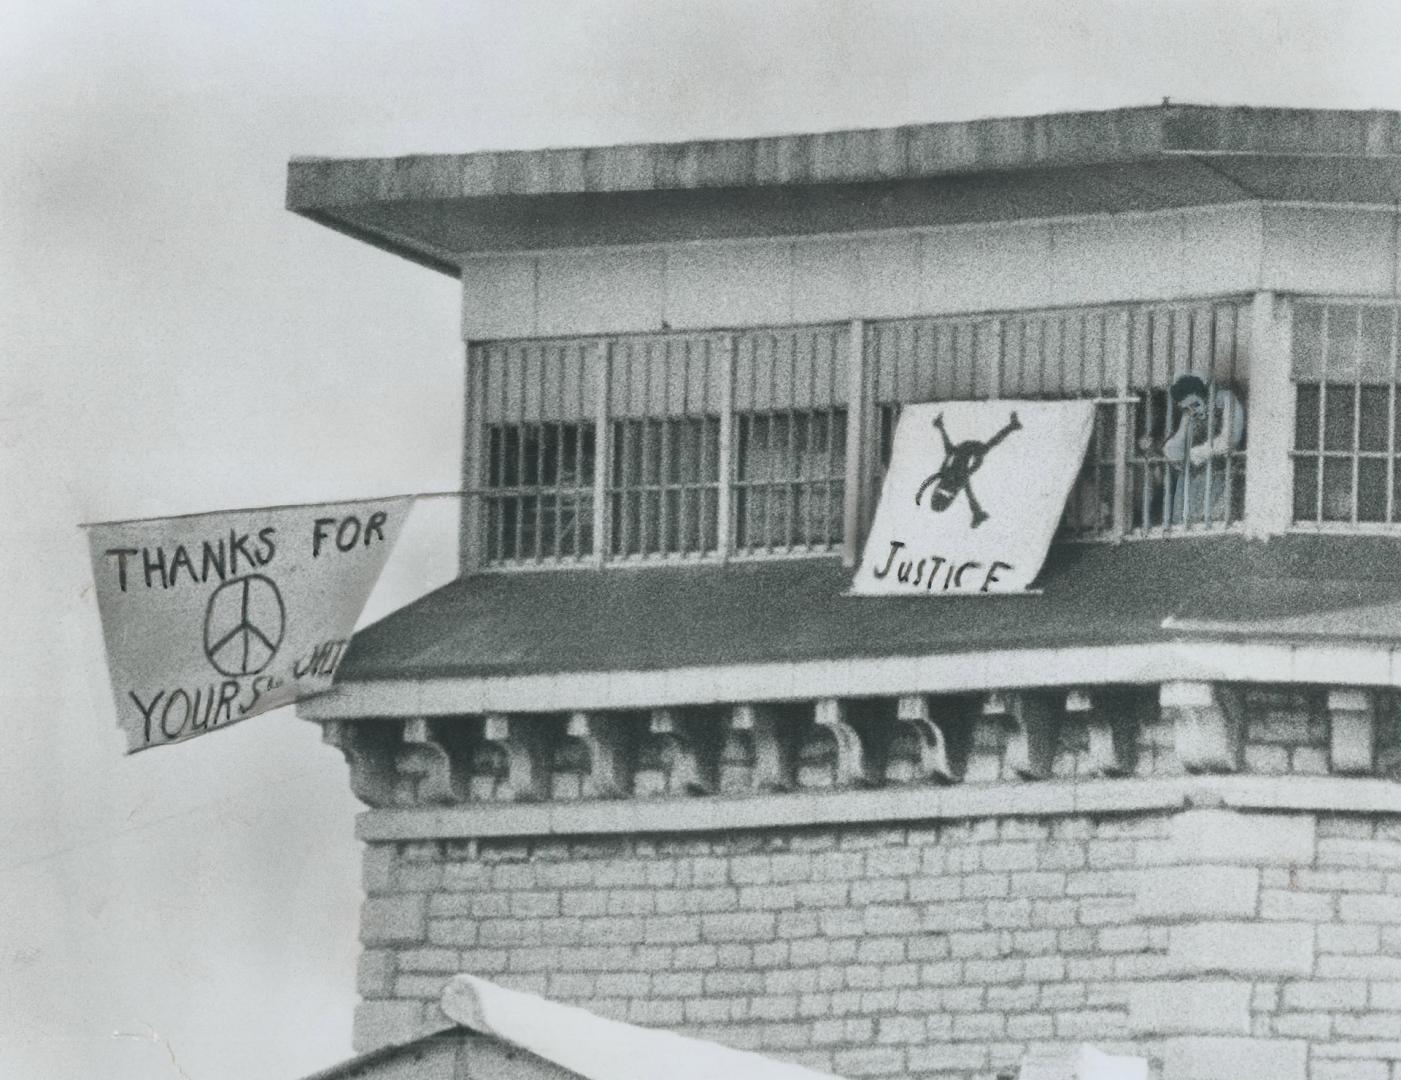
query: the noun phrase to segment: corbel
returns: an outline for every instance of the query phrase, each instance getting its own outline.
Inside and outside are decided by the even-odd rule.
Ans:
[[[1194,681],[1162,682],[1159,692],[1160,709],[1173,725],[1176,752],[1184,768],[1190,773],[1230,773],[1240,771],[1243,763],[1245,715],[1243,695],[1239,687],[1218,683]]]
[[[352,794],[374,809],[395,805],[397,792],[395,757],[399,743],[396,723],[380,721],[327,720],[322,722],[322,742],[341,751],[349,767]]]
[[[940,722],[935,720],[928,694],[901,696],[897,702],[896,721],[907,726],[914,732],[918,752],[914,764],[916,780],[935,779],[949,784],[962,780],[963,763],[956,760],[950,750],[947,736]],[[890,779],[891,763],[887,761],[885,778]]]
[[[1088,748],[1091,765],[1097,774],[1105,776],[1125,776],[1133,771],[1137,753],[1136,726],[1123,695],[1095,694],[1085,689],[1072,689],[1066,695],[1064,708],[1068,718],[1084,721],[1088,735]]]
[[[687,718],[677,708],[659,708],[651,711],[648,723],[648,733],[663,740],[667,763],[667,791],[673,794],[712,794],[718,789],[718,761],[715,754],[705,752],[703,736],[694,718]]]
[[[839,698],[818,699],[814,706],[814,724],[831,735],[836,748],[836,786],[878,785],[883,777],[883,770],[879,768],[856,730],[848,721],[848,704]]]
[[[734,705],[730,720],[730,729],[748,733],[754,752],[753,786],[756,790],[775,791],[790,791],[795,785],[795,749],[792,734],[772,706],[756,704]]]
[[[1362,775],[1374,773],[1376,763],[1376,697],[1373,691],[1360,688],[1333,687],[1328,690],[1326,704],[1330,725],[1330,758],[1332,772],[1344,774]]]
[[[484,741],[499,747],[505,755],[507,764],[506,799],[510,801],[541,801],[549,797],[549,774],[547,750],[547,735],[538,719],[511,716],[500,714],[490,714],[485,717],[483,732]]]
[[[632,747],[626,718],[616,714],[585,712],[570,713],[566,727],[566,734],[583,742],[587,750],[590,764],[584,790],[586,796],[596,798],[620,798],[631,794],[633,775]]]
[[[1010,728],[1006,750],[1008,764],[1019,777],[1034,780],[1045,779],[1051,776],[1056,746],[1057,714],[1050,697],[1044,693],[1026,692],[1009,692],[989,694],[983,708],[984,715],[1003,717]]]
[[[397,757],[400,772],[418,779],[418,802],[448,805],[467,801],[469,790],[468,762],[461,741],[447,734],[438,723],[422,717],[406,720],[403,730],[403,744]]]

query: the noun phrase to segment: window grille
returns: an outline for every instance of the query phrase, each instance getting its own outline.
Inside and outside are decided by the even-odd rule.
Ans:
[[[734,376],[735,469],[732,485],[735,550],[747,553],[761,553],[832,550],[842,541],[846,451],[846,409],[849,331],[845,328],[819,327],[738,335],[736,346]]]
[[[534,561],[564,562],[586,558],[594,552],[594,488],[597,436],[592,407],[599,373],[597,351],[581,343],[529,343],[480,347],[475,351],[480,390],[479,413],[485,446],[479,463],[484,557],[487,562]]]
[[[1237,360],[1241,301],[1095,308],[882,322],[869,326],[867,350],[872,371],[875,425],[871,480],[877,493],[888,464],[900,403],[999,397],[1039,399],[1111,398],[1098,406],[1089,450],[1062,520],[1062,536],[1090,537],[1227,527],[1241,521],[1244,495],[1244,431],[1236,410],[1217,406],[1217,394],[1244,401]],[[1227,450],[1196,471],[1168,462],[1161,449],[1182,421],[1181,410],[1171,404],[1168,389],[1176,375],[1191,372],[1213,387],[1211,409],[1225,418]]]
[[[1398,472],[1397,387],[1398,307],[1392,305],[1298,302],[1294,307],[1292,365],[1296,386],[1293,495],[1293,520],[1302,523],[1394,523],[1401,520],[1401,499],[1397,490]]]
[[[1240,523],[1244,515],[1246,412],[1245,365],[1241,357],[1241,323],[1245,303],[1233,300],[1175,305],[1152,305],[1132,309],[1130,315],[1127,389],[1139,398],[1132,410],[1127,453],[1130,526],[1133,530],[1165,532],[1222,528]],[[1170,399],[1169,388],[1183,374],[1197,374],[1210,389],[1204,417],[1195,421]],[[1209,440],[1222,452],[1208,455],[1202,464],[1168,460],[1163,448],[1186,424],[1187,446]]]
[[[861,453],[864,514],[873,513],[902,403],[993,398],[1100,398],[1090,447],[1062,520],[1062,536],[1092,538],[1225,528],[1240,521],[1244,502],[1244,412],[1229,405],[1246,401],[1239,337],[1243,301],[1224,300],[880,321],[863,324],[861,446],[848,446],[853,371],[849,325],[473,345],[471,427],[482,439],[468,447],[468,476],[478,497],[467,519],[483,563],[495,565],[615,562],[830,552],[843,544],[848,453]],[[1298,346],[1316,360],[1300,360],[1295,516],[1302,520],[1393,520],[1395,329],[1387,322],[1385,379],[1364,345],[1348,345],[1316,305],[1319,346],[1309,346],[1308,313],[1301,313]],[[1215,426],[1192,432],[1191,446],[1214,434],[1220,446],[1193,466],[1167,460],[1163,449],[1184,422],[1168,388],[1184,372],[1208,383]],[[1376,315],[1350,309],[1358,341],[1377,338]]]
[[[720,545],[721,408],[729,342],[720,335],[677,337],[621,339],[611,346],[608,409],[611,427],[611,465],[608,488],[608,553],[618,559],[670,556],[694,556],[717,552]]]

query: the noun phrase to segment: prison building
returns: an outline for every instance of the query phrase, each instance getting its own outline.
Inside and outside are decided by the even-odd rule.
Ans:
[[[332,692],[300,707],[348,761],[365,861],[356,1045],[367,1052],[443,1029],[438,995],[455,972],[842,1075],[975,1080],[1014,1070],[1021,1057],[1083,1042],[1148,1057],[1161,1080],[1394,1080],[1401,1075],[1401,415],[1398,400],[1401,113],[1169,106],[708,142],[290,163],[288,207],[312,220],[461,281],[466,380],[459,579],[357,634]],[[1090,448],[1034,595],[952,599],[847,596],[903,405],[934,401],[1070,398],[1098,402]],[[1213,462],[1217,497],[1173,515],[1161,445],[1179,421],[1167,388],[1183,372],[1238,400],[1246,427]]]

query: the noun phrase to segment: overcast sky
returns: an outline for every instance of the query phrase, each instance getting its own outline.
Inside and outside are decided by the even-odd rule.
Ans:
[[[282,208],[286,160],[295,153],[345,156],[752,135],[1180,101],[1358,108],[1401,108],[1401,5],[1378,3],[739,3],[303,2],[80,3],[12,0],[0,15],[0,598],[0,1077],[131,1080],[295,1077],[348,1055],[359,886],[352,800],[341,759],[287,709],[187,744],[126,758],[114,720],[79,521],[453,487],[459,458],[461,366],[455,282],[291,216]],[[381,614],[450,574],[454,556],[450,513],[421,513],[372,605]]]

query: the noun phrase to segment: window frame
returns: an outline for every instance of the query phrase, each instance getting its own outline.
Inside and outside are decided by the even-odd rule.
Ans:
[[[1288,460],[1285,478],[1289,495],[1289,531],[1296,533],[1346,535],[1397,535],[1401,530],[1401,492],[1396,489],[1401,476],[1401,400],[1401,301],[1390,297],[1300,295],[1290,297],[1288,368],[1289,410]],[[1388,380],[1366,381],[1361,357],[1363,315],[1368,309],[1388,312]],[[1355,309],[1356,317],[1352,363],[1355,372],[1348,380],[1331,379],[1328,366],[1331,349],[1330,334],[1334,311]],[[1327,450],[1327,386],[1337,383],[1351,388],[1353,400],[1350,448]],[[1361,433],[1363,424],[1362,391],[1370,386],[1387,390],[1386,451],[1363,451]],[[1381,458],[1386,463],[1383,520],[1371,521],[1360,520],[1361,461]],[[1325,463],[1329,459],[1350,461],[1349,518],[1325,518],[1323,509],[1326,498]],[[1300,378],[1300,317],[1302,309],[1320,308],[1318,370]],[[1300,426],[1299,393],[1302,388],[1318,388],[1316,446],[1299,447]],[[1298,467],[1303,458],[1317,462],[1314,484],[1315,518],[1297,517]]]
[[[883,417],[916,400],[978,400],[1002,397],[1090,398],[1098,402],[1095,442],[1076,486],[1109,472],[1108,504],[1101,487],[1094,495],[1100,528],[1059,532],[1057,542],[1095,543],[1239,533],[1244,527],[1243,499],[1248,445],[1229,452],[1229,503],[1224,520],[1135,523],[1136,478],[1151,466],[1166,471],[1164,460],[1138,451],[1139,429],[1174,375],[1188,369],[1210,375],[1219,357],[1216,331],[1219,312],[1230,309],[1227,383],[1247,403],[1245,347],[1252,296],[1231,294],[1191,299],[738,329],[468,343],[468,428],[464,451],[465,505],[462,527],[464,564],[474,572],[557,569],[580,565],[626,567],[844,555],[850,561],[864,539],[880,494]],[[578,379],[582,400],[570,421],[594,431],[591,551],[562,557],[542,552],[512,558],[488,557],[486,504],[503,493],[488,483],[489,429],[505,421],[487,419],[488,362],[514,348],[554,349],[592,366],[592,376]],[[684,418],[708,425],[719,419],[714,477],[680,481],[681,488],[715,492],[714,544],[680,551],[615,552],[614,502],[625,494],[617,486],[618,436],[633,422]],[[692,347],[704,342],[716,371],[705,376],[705,400],[655,412],[645,407],[619,410],[617,372],[628,356]],[[982,369],[936,373],[927,392],[947,395],[893,400],[881,390],[880,350],[903,325],[951,336],[936,355],[944,359],[957,353],[958,334],[972,335],[974,349],[987,349]],[[801,417],[825,416],[827,471],[814,478],[798,467],[766,481],[743,477],[741,428],[764,416],[786,416],[789,443]],[[825,537],[805,527],[797,543],[743,545],[742,492],[766,482],[772,490],[818,483],[827,492]],[[816,363],[819,343],[828,366],[823,393],[801,389],[796,365],[789,379],[790,401],[767,398],[743,381],[747,353],[760,341],[789,343],[794,366],[802,346],[812,350],[801,358]],[[1031,326],[1038,327],[1040,383],[1026,383],[1025,339],[1014,358],[1009,329],[1025,338]],[[1096,341],[1098,371],[1083,371],[1074,385],[1065,381],[1067,342],[1073,339],[1079,333],[1079,364],[1091,366],[1087,335]],[[1047,385],[1044,373],[1059,364],[1061,383]],[[1166,403],[1165,430],[1171,432],[1176,411]],[[1060,353],[1052,364],[1047,340],[1059,341]],[[1204,316],[1211,340],[1195,331]]]

